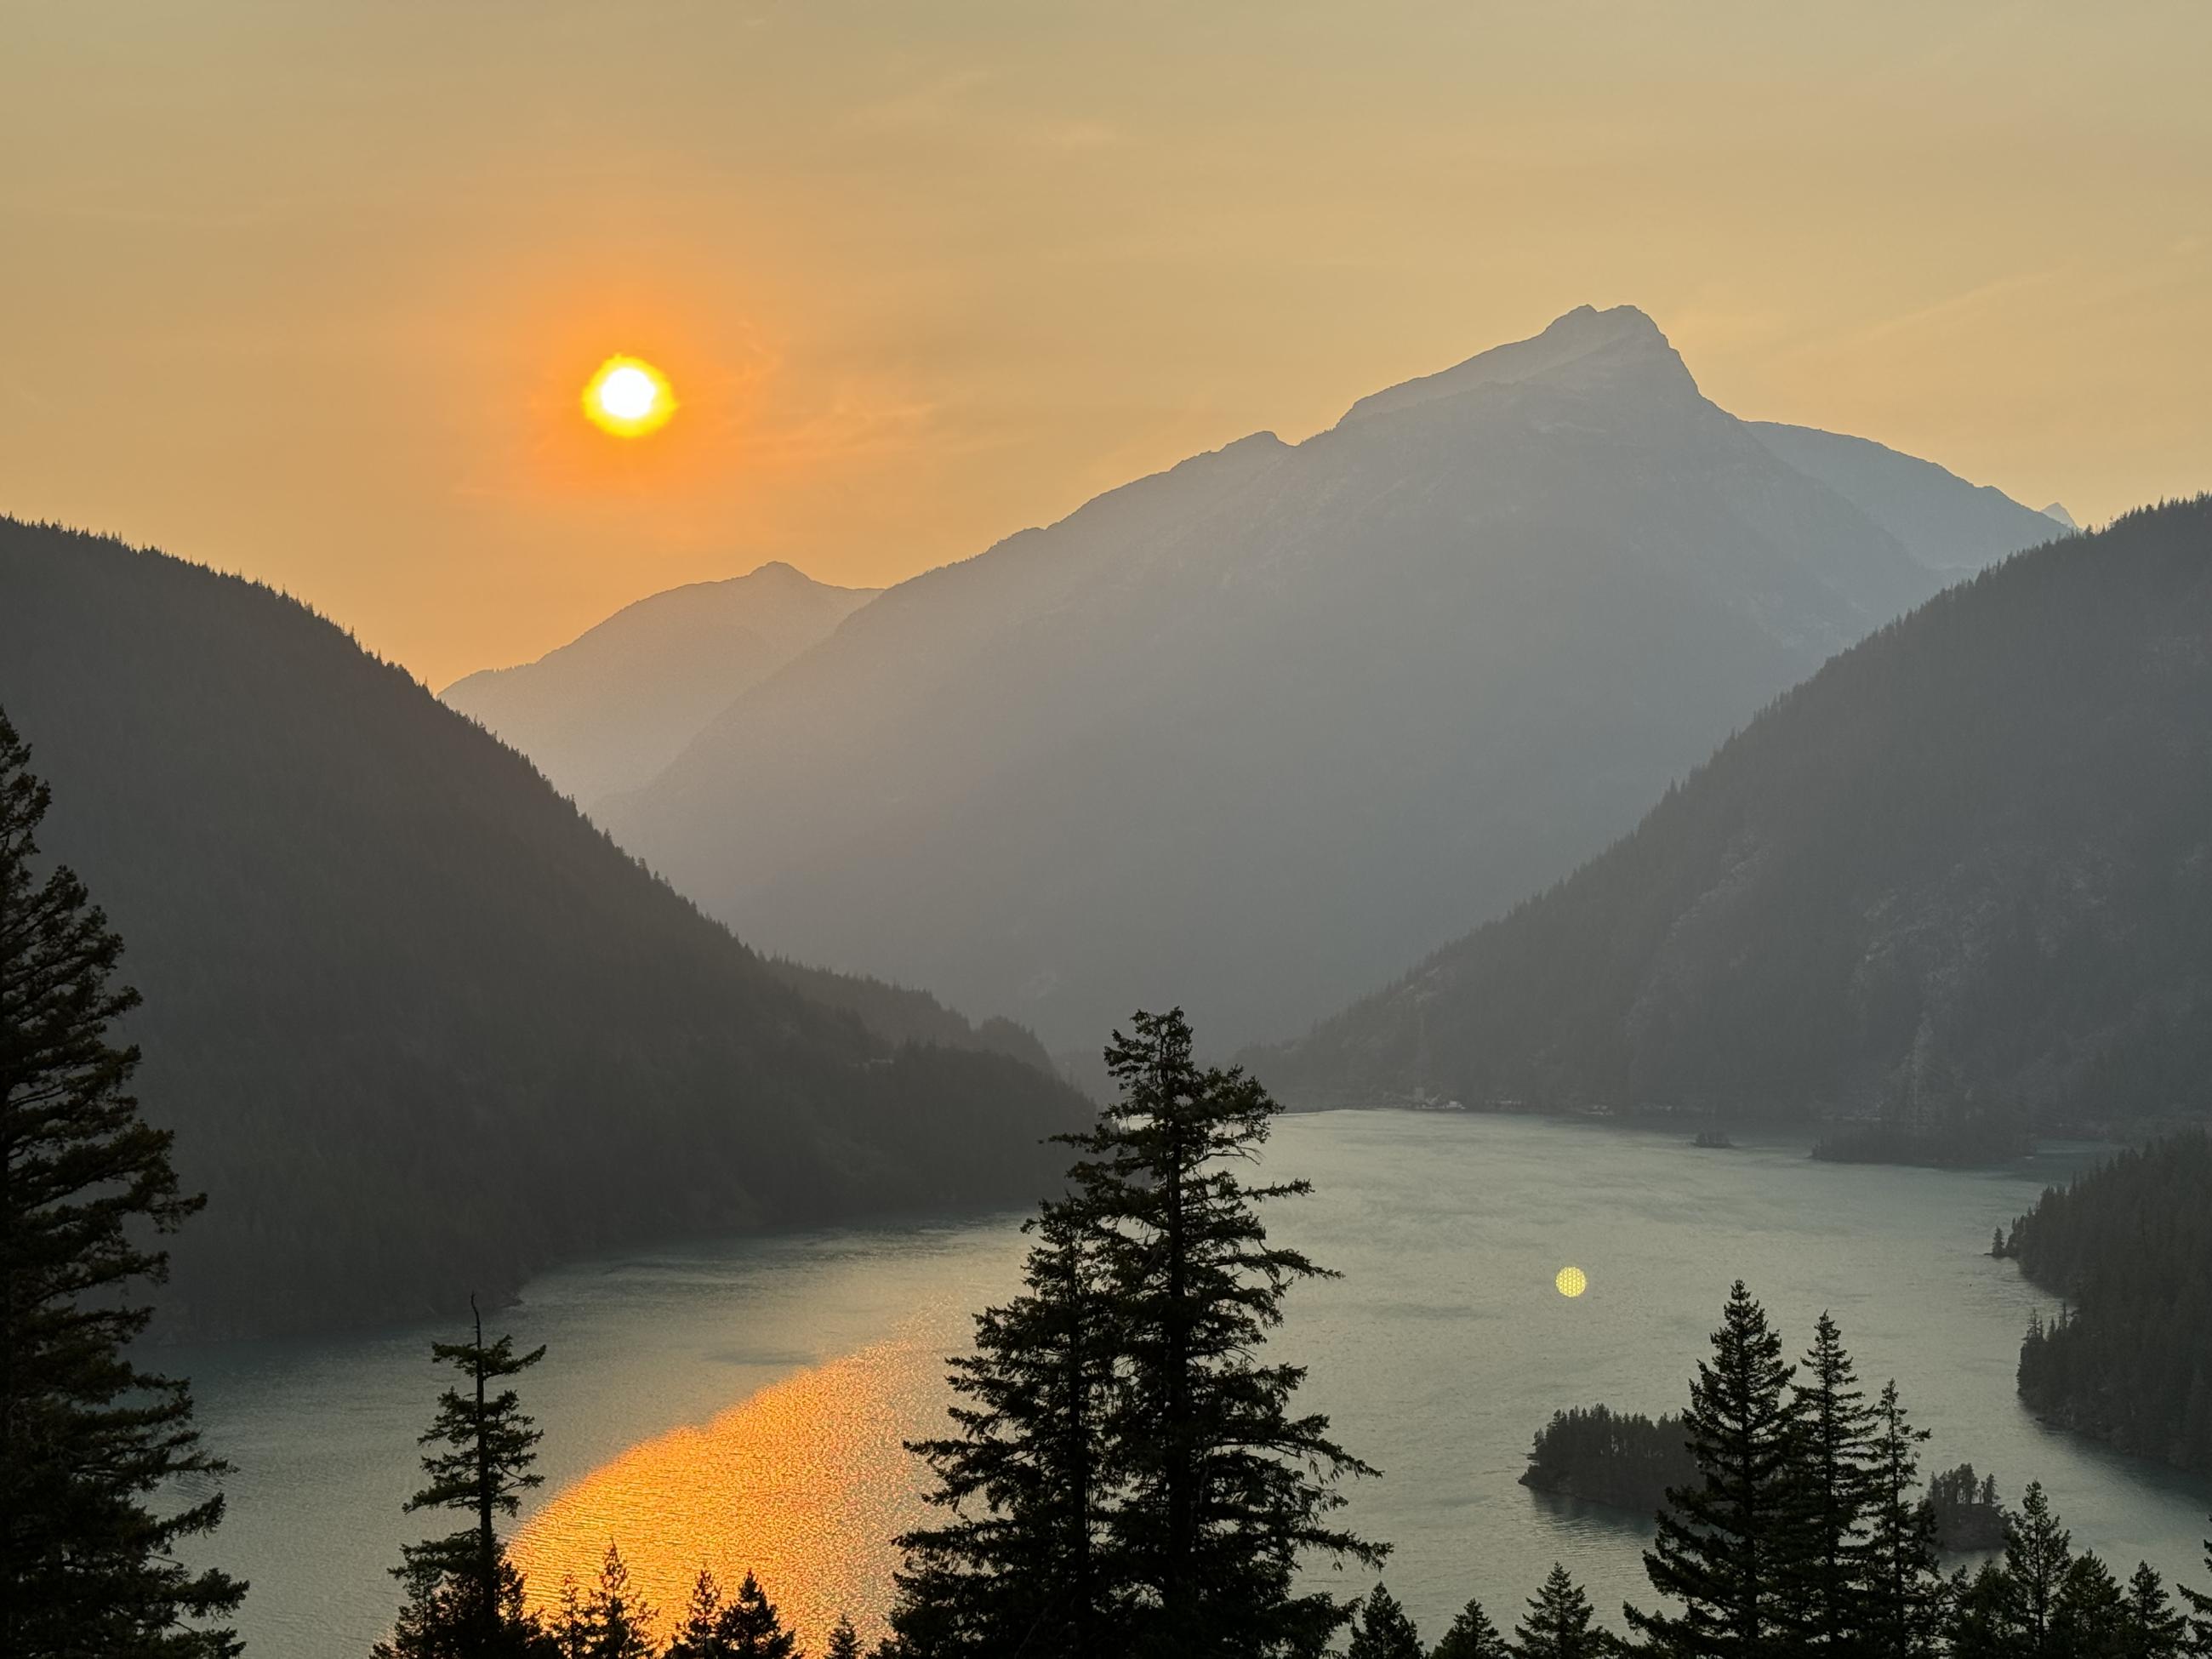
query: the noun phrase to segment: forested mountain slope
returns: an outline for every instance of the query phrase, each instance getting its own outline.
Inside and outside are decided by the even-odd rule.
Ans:
[[[2036,1411],[2139,1455],[2156,1457],[2200,1474],[2212,1475],[2212,1143],[2203,1133],[2185,1133],[2125,1153],[2063,1189],[2052,1188],[2013,1227],[2006,1249],[2034,1282],[2067,1298],[2069,1309],[2059,1322],[2032,1330],[2021,1351],[2018,1378],[2021,1395]]]
[[[1035,1027],[1056,1052],[1085,1046],[1133,1006],[1181,1000],[1200,1029],[1228,1043],[1292,1030],[1593,854],[1736,724],[1836,650],[1937,591],[1937,562],[1971,562],[2051,533],[2049,523],[1934,469],[1931,487],[1974,532],[1954,549],[1927,510],[1871,501],[1917,526],[1914,545],[1705,398],[1652,319],[1627,307],[1570,313],[1539,335],[1362,401],[1334,428],[1293,447],[1262,433],[1099,497],[1062,520],[894,587],[734,704],[647,789],[604,803],[617,838],[763,948],[928,985],[962,1006],[1001,1010]]]
[[[296,603],[270,590],[112,540],[0,520],[0,699],[54,793],[44,851],[76,867],[126,942],[123,975],[146,999],[125,1030],[146,1052],[138,1088],[149,1119],[175,1130],[182,1178],[211,1201],[177,1243],[175,1279],[162,1301],[173,1332],[240,1334],[399,1318],[508,1291],[552,1259],[681,1231],[794,1223],[914,1206],[1029,1202],[1057,1165],[1036,1141],[1087,1114],[1061,1085],[1001,1054],[893,1045],[792,987],[789,970],[763,962],[617,849],[520,757]],[[846,988],[939,1036],[966,1030],[926,1000],[881,986]]]
[[[1881,1112],[1904,1133],[1941,1136],[1974,1124],[2202,1112],[2212,1100],[2212,497],[2132,514],[2107,530],[2027,551],[1952,590],[1840,657],[1768,709],[1653,809],[1632,833],[1581,870],[1266,1060],[1271,1083],[1305,1103],[1431,1097],[1618,1107],[1653,1103],[1759,1110]]]
[[[471,716],[534,762],[559,788],[588,810],[601,796],[647,782],[738,696],[818,641],[876,592],[817,584],[787,563],[770,562],[744,576],[674,588],[635,602],[536,662],[472,673],[445,689],[441,700]]]

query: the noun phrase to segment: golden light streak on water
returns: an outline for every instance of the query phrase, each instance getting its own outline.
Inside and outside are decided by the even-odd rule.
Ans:
[[[774,1384],[697,1427],[684,1427],[640,1443],[560,1492],[532,1516],[512,1541],[511,1553],[539,1607],[555,1605],[565,1574],[587,1587],[596,1576],[610,1539],[619,1546],[636,1589],[659,1610],[663,1636],[680,1616],[700,1566],[708,1567],[729,1592],[752,1570],[809,1651],[819,1652],[841,1612],[850,1615],[866,1644],[880,1636],[897,1555],[890,1539],[921,1518],[921,1468],[901,1445],[915,1424],[941,1421],[945,1395],[941,1343],[916,1336],[884,1341]]]

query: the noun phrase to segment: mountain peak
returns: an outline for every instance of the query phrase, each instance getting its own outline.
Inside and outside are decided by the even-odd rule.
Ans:
[[[1347,422],[1455,396],[1483,386],[1541,381],[1577,391],[1640,385],[1696,394],[1695,382],[1662,331],[1649,315],[1631,304],[1601,310],[1585,303],[1558,317],[1538,335],[1489,349],[1452,368],[1382,391],[1357,402],[1343,418]]]

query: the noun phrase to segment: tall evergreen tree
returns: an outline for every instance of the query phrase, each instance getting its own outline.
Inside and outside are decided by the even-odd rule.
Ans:
[[[2173,1606],[2162,1577],[2145,1562],[2140,1562],[2126,1589],[2124,1630],[2116,1649],[2120,1659],[2183,1659],[2189,1650],[2186,1621]]]
[[[955,1436],[910,1444],[938,1477],[927,1500],[949,1517],[899,1539],[904,1555],[890,1620],[900,1653],[919,1659],[1030,1650],[1080,1656],[1109,1652],[1115,1597],[1097,1559],[1106,1493],[1099,1452],[1113,1363],[1089,1230],[1073,1205],[1056,1202],[1029,1224],[1037,1239],[1026,1261],[1024,1295],[977,1316],[975,1353],[951,1361]]]
[[[1091,1131],[1069,1139],[1082,1156],[1073,1173],[1077,1204],[1097,1243],[1119,1365],[1104,1439],[1118,1498],[1109,1527],[1118,1569],[1134,1593],[1126,1613],[1126,1652],[1178,1657],[1317,1654],[1352,1611],[1324,1590],[1297,1589],[1292,1580],[1308,1552],[1378,1565],[1386,1550],[1330,1523],[1343,1477],[1373,1472],[1328,1437],[1327,1418],[1291,1411],[1304,1369],[1258,1358],[1292,1284],[1327,1274],[1302,1254],[1268,1243],[1258,1206],[1311,1191],[1306,1181],[1246,1186],[1237,1171],[1256,1159],[1279,1107],[1243,1070],[1199,1067],[1188,1022],[1179,1010],[1134,1015],[1129,1036],[1115,1031],[1105,1060],[1121,1093]]]
[[[1510,1647],[1477,1599],[1471,1599],[1455,1617],[1450,1627],[1431,1653],[1429,1659],[1510,1659]]]
[[[2209,1575],[2207,1589],[2201,1591],[2189,1586],[2178,1586],[2182,1599],[2190,1609],[2188,1625],[2192,1659],[2212,1659],[2212,1537],[2204,1540],[2206,1570]]]
[[[2064,1650],[2057,1629],[2060,1595],[2074,1559],[2070,1533],[2061,1526],[2039,1482],[2031,1482],[2024,1496],[2021,1513],[2008,1528],[2003,1569],[2011,1620],[2011,1633],[2024,1659],[2057,1659]]]
[[[1856,1652],[1862,1647],[1868,1608],[1865,1593],[1869,1560],[1868,1516],[1876,1497],[1875,1438],[1877,1410],[1868,1403],[1835,1322],[1825,1310],[1816,1322],[1814,1339],[1793,1386],[1797,1447],[1791,1474],[1797,1512],[1781,1533],[1796,1534],[1798,1544],[1785,1592],[1793,1606],[1796,1646],[1808,1655]]]
[[[696,1579],[686,1616],[664,1659],[797,1659],[797,1638],[783,1627],[778,1610],[767,1598],[751,1571],[748,1571],[735,1598],[726,1600],[711,1572],[702,1569]]]
[[[1591,1629],[1593,1610],[1586,1595],[1560,1564],[1555,1563],[1537,1595],[1530,1598],[1528,1612],[1516,1628],[1513,1651],[1517,1659],[1598,1659],[1611,1650],[1612,1639],[1602,1631]]]
[[[1945,1612],[1944,1584],[1938,1571],[1935,1516],[1925,1502],[1916,1497],[1918,1473],[1917,1447],[1928,1440],[1929,1431],[1913,1427],[1905,1418],[1893,1380],[1886,1384],[1874,1410],[1869,1534],[1864,1553],[1863,1632],[1868,1659],[1928,1659],[1938,1650]]]
[[[403,1565],[392,1571],[407,1588],[408,1596],[392,1642],[377,1648],[378,1659],[483,1659],[527,1653],[539,1630],[524,1610],[522,1582],[507,1560],[497,1522],[519,1512],[520,1494],[543,1482],[532,1468],[541,1435],[512,1388],[494,1388],[541,1361],[544,1347],[518,1355],[508,1335],[486,1345],[478,1313],[469,1342],[432,1344],[433,1360],[458,1369],[466,1388],[449,1388],[440,1396],[438,1413],[419,1443],[430,1449],[421,1460],[428,1481],[404,1505],[408,1513],[433,1509],[459,1511],[470,1523],[444,1536],[402,1547]]]
[[[1789,1389],[1793,1373],[1763,1310],[1738,1280],[1712,1338],[1712,1358],[1699,1363],[1684,1423],[1701,1474],[1698,1486],[1670,1492],[1644,1566],[1654,1589],[1680,1604],[1680,1613],[1626,1608],[1626,1617],[1656,1654],[1678,1659],[1769,1659],[1789,1651],[1793,1618],[1787,1596],[1800,1555],[1792,1462],[1798,1449],[1797,1411]]]
[[[2103,1561],[2093,1553],[2074,1559],[2063,1577],[2052,1610],[2048,1650],[2075,1659],[2119,1659],[2129,1632],[2130,1616],[2125,1593]]]
[[[564,1583],[559,1612],[546,1642],[561,1659],[655,1659],[656,1650],[650,1634],[656,1611],[632,1590],[628,1567],[611,1540],[592,1589],[580,1594],[572,1578]]]
[[[1346,1659],[1425,1659],[1416,1626],[1401,1605],[1380,1583],[1362,1601],[1352,1621]]]
[[[0,712],[0,1653],[13,1656],[99,1654],[118,1659],[204,1659],[240,1650],[234,1632],[211,1624],[235,1612],[246,1586],[216,1570],[190,1571],[174,1559],[178,1542],[213,1531],[224,1513],[219,1492],[158,1512],[147,1502],[185,1475],[205,1480],[228,1468],[200,1447],[186,1382],[138,1369],[127,1352],[152,1316],[139,1295],[167,1277],[167,1255],[145,1243],[145,1231],[173,1232],[204,1200],[182,1195],[170,1161],[171,1136],[146,1124],[127,1088],[139,1054],[107,1042],[108,1024],[137,1003],[135,992],[112,983],[123,944],[66,866],[35,878],[36,831],[51,802],[47,787],[28,770],[29,750]]]
[[[861,1649],[857,1633],[849,1618],[842,1614],[831,1631],[824,1652],[824,1659],[861,1659]]]

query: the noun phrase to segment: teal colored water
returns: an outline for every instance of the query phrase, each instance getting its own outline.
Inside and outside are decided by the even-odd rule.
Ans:
[[[2039,1425],[2015,1401],[2012,1370],[2028,1317],[2055,1304],[1983,1253],[1991,1233],[2089,1155],[2068,1148],[2006,1174],[1928,1171],[1814,1164],[1797,1141],[1698,1151],[1681,1138],[1540,1120],[1379,1112],[1323,1114],[1281,1122],[1266,1172],[1314,1179],[1317,1194],[1276,1206],[1274,1231],[1344,1276],[1298,1291],[1281,1343],[1312,1370],[1305,1396],[1383,1477],[1352,1488],[1352,1523],[1395,1547],[1383,1576],[1431,1638],[1470,1594],[1508,1626],[1553,1559],[1565,1562],[1608,1614],[1644,1593],[1638,1518],[1535,1496],[1516,1483],[1531,1436],[1557,1407],[1596,1402],[1648,1412],[1678,1408],[1732,1279],[1743,1277],[1799,1349],[1820,1310],[1832,1311],[1871,1382],[1895,1376],[1917,1421],[1934,1431],[1929,1468],[1969,1461],[1996,1475],[2008,1500],[2040,1478],[2076,1538],[2125,1571],[2139,1559],[2199,1585],[2212,1489]],[[969,1311],[1010,1290],[1022,1248],[1014,1216],[707,1244],[548,1274],[497,1322],[551,1352],[527,1393],[547,1431],[532,1559],[588,1559],[618,1527],[625,1553],[676,1574],[702,1553],[736,1552],[717,1566],[761,1565],[771,1589],[815,1621],[848,1607],[866,1626],[883,1599],[887,1524],[912,1511],[914,1474],[896,1439],[932,1428],[943,1403],[940,1357],[963,1340]],[[261,1654],[363,1654],[392,1614],[398,1545],[422,1530],[399,1512],[437,1380],[423,1358],[429,1328],[362,1337],[183,1352],[210,1442],[239,1465],[216,1557],[255,1581],[243,1626]],[[752,1552],[743,1521],[694,1552],[700,1494],[671,1486],[672,1466],[726,1482],[728,1516],[774,1513]],[[1570,1263],[1588,1274],[1584,1296],[1560,1297],[1553,1277]],[[802,1476],[766,1466],[783,1446]]]

